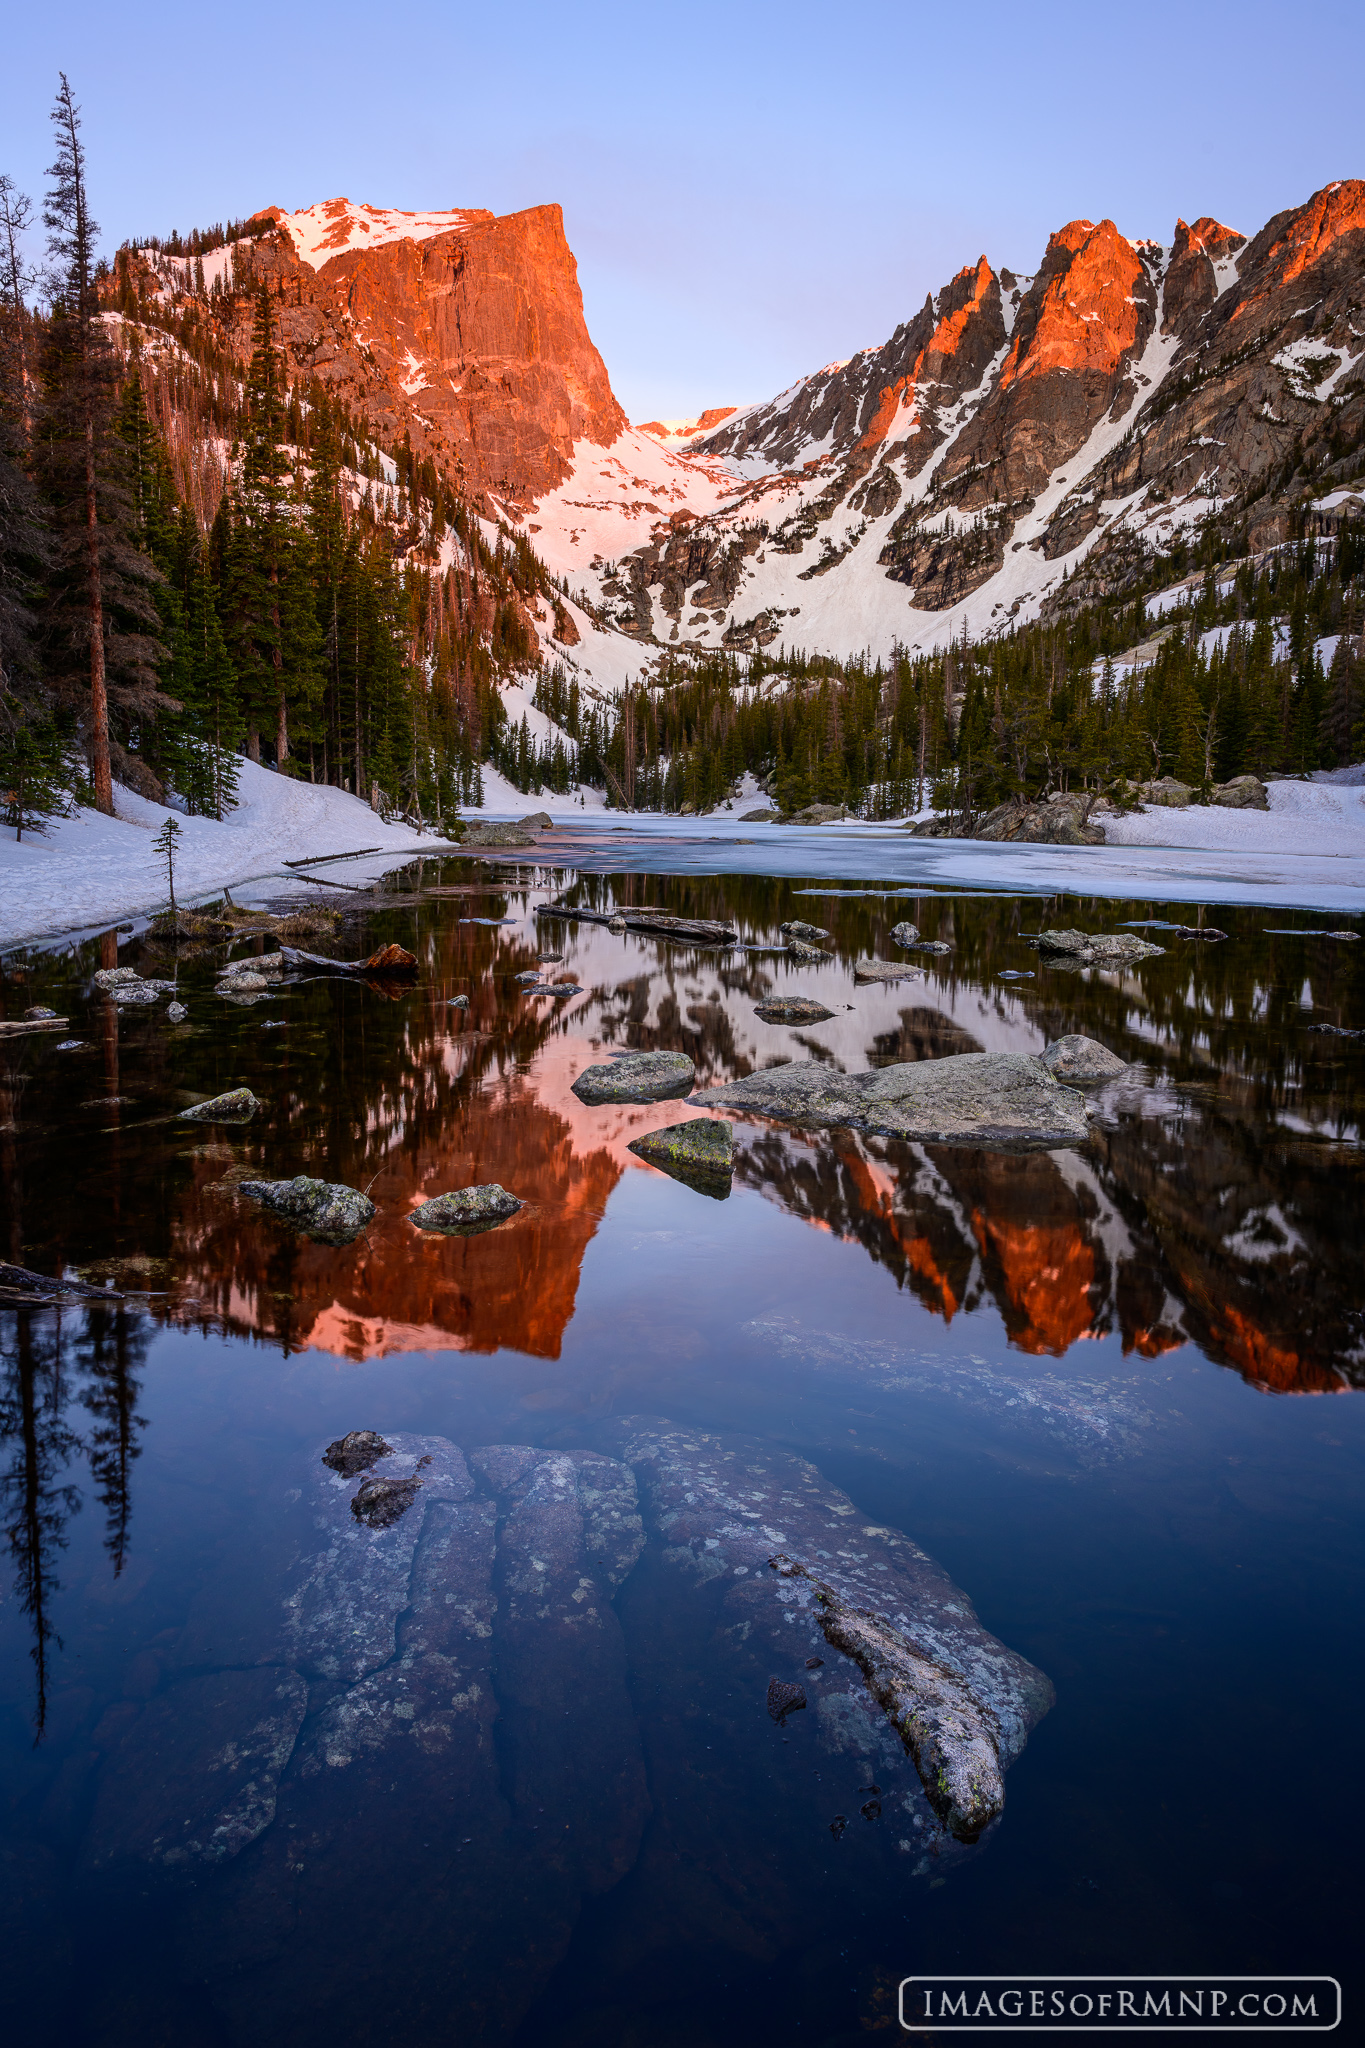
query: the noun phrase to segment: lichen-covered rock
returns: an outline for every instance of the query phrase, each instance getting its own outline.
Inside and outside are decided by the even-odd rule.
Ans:
[[[1189,806],[1194,793],[1193,788],[1170,776],[1166,776],[1141,785],[1140,794],[1143,802],[1157,807],[1184,808]]]
[[[941,940],[920,940],[917,944],[917,950],[927,954],[942,956],[950,954],[953,949],[951,943]]]
[[[771,997],[755,1006],[755,1014],[766,1022],[776,1024],[811,1024],[829,1020],[834,1014],[828,1007],[814,999],[803,997]]]
[[[733,1165],[733,1126],[727,1121],[698,1117],[677,1125],[662,1128],[630,1143],[629,1150],[642,1159],[702,1193],[723,1199],[729,1195]]]
[[[777,822],[781,815],[776,809],[768,807],[753,810],[740,815],[738,822],[747,823],[770,822]]]
[[[265,1105],[246,1087],[240,1087],[180,1111],[181,1119],[207,1122],[246,1122]]]
[[[119,987],[140,983],[142,978],[133,967],[115,967],[117,968],[97,970],[93,977],[94,986],[103,992],[110,992]]]
[[[1162,955],[1165,949],[1132,933],[1089,934],[1073,929],[1050,929],[1024,939],[1024,943],[1030,945],[1053,961],[1071,961],[1077,964],[1125,964]]]
[[[170,1023],[178,1023],[184,1021],[189,1014],[187,1006],[181,1003],[172,1001],[168,1007],[166,1015]]]
[[[1048,1045],[1041,1056],[1042,1061],[1060,1082],[1077,1083],[1109,1079],[1127,1071],[1127,1063],[1100,1043],[1081,1034],[1066,1034]]]
[[[344,1184],[331,1184],[302,1174],[289,1181],[242,1181],[238,1190],[286,1219],[304,1234],[316,1240],[337,1245],[347,1245],[363,1232],[375,1214],[375,1205],[365,1194]]]
[[[615,1061],[589,1066],[573,1084],[573,1092],[583,1103],[594,1106],[616,1103],[647,1103],[685,1096],[695,1078],[695,1065],[687,1055],[675,1052],[644,1052],[625,1055]]]
[[[391,1527],[415,1504],[422,1481],[414,1474],[405,1478],[378,1476],[371,1476],[363,1480],[351,1503],[351,1514],[370,1529],[386,1529]]]
[[[781,924],[779,930],[789,941],[793,940],[817,947],[821,942],[828,941],[831,935],[829,931],[800,920],[791,920]]]
[[[692,1096],[698,1106],[741,1109],[814,1128],[846,1127],[925,1142],[1047,1146],[1076,1142],[1088,1136],[1086,1100],[1076,1091],[1061,1087],[1041,1059],[1025,1054],[972,1053],[920,1061],[900,1062],[863,1074],[839,1074],[820,1061],[796,1062],[768,1069]]]
[[[830,960],[834,956],[827,950],[798,939],[791,939],[786,948],[788,957],[798,964],[807,965],[821,964]]]
[[[845,806],[814,803],[786,816],[782,822],[791,825],[820,825],[845,819],[848,814]]]
[[[419,1229],[451,1235],[472,1235],[492,1228],[516,1214],[523,1206],[523,1202],[496,1182],[443,1194],[423,1202],[410,1212],[410,1221]]]
[[[918,944],[920,936],[918,928],[910,921],[901,921],[892,928],[891,937],[897,943],[907,948],[913,947]]]
[[[222,996],[233,997],[265,991],[269,985],[265,977],[245,969],[235,973],[219,983],[215,992]]]

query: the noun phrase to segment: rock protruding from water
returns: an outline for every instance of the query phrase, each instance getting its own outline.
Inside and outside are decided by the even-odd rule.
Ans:
[[[349,1244],[365,1230],[375,1213],[375,1205],[365,1194],[344,1184],[331,1184],[302,1174],[289,1181],[244,1181],[238,1184],[240,1192],[282,1216],[307,1237],[338,1246]]]
[[[246,1087],[240,1087],[185,1109],[180,1113],[182,1119],[206,1122],[232,1123],[249,1121],[265,1105]]]
[[[907,948],[917,946],[920,937],[919,930],[911,921],[901,921],[892,928],[891,937],[897,944]]]
[[[589,1066],[573,1084],[573,1093],[585,1104],[596,1106],[618,1103],[649,1103],[683,1097],[687,1094],[695,1078],[695,1065],[687,1055],[675,1052],[642,1052],[625,1055],[615,1061]]]
[[[491,1183],[442,1194],[422,1203],[411,1212],[409,1220],[419,1229],[450,1235],[474,1235],[492,1228],[516,1214],[523,1206],[522,1201],[499,1184]]]
[[[729,1122],[701,1117],[654,1131],[630,1143],[628,1149],[637,1156],[699,1192],[724,1200],[730,1193],[733,1168],[733,1127]]]
[[[894,1064],[863,1074],[839,1074],[821,1061],[791,1062],[697,1093],[691,1099],[698,1106],[739,1109],[812,1128],[850,1127],[876,1134],[933,1143],[972,1143],[996,1146],[1045,1147],[1083,1141],[1088,1133],[1086,1102],[1080,1092],[1061,1086],[1040,1058],[1026,1054],[975,1053]]]
[[[1165,949],[1132,933],[1089,934],[1073,929],[1050,929],[1024,939],[1024,943],[1033,947],[1054,964],[1070,962],[1077,964],[1123,965],[1163,954]]]
[[[824,964],[834,957],[828,950],[799,939],[790,939],[786,949],[788,957],[797,964],[808,965]]]
[[[815,999],[794,996],[769,998],[755,1006],[755,1014],[768,1024],[811,1024],[829,1020],[835,1014],[829,1008]]]
[[[795,940],[808,945],[817,946],[829,940],[831,935],[829,931],[800,920],[793,920],[780,924],[780,932],[788,941]]]
[[[344,1477],[353,1477],[369,1469],[381,1458],[391,1454],[392,1448],[379,1433],[371,1430],[358,1430],[332,1442],[322,1454],[322,1462],[331,1469]]]
[[[553,828],[553,819],[547,812],[541,810],[527,814],[517,821],[521,829],[529,831],[547,830]]]
[[[1059,1081],[1067,1083],[1083,1083],[1110,1079],[1126,1072],[1128,1063],[1099,1042],[1080,1034],[1066,1034],[1048,1045],[1041,1056],[1042,1061]]]
[[[780,1725],[784,1725],[788,1713],[806,1709],[808,1703],[804,1689],[798,1684],[773,1677],[767,1687],[766,1703],[769,1716]]]
[[[381,1530],[391,1528],[415,1503],[422,1481],[414,1474],[404,1478],[380,1476],[367,1477],[351,1500],[351,1514],[370,1529]]]
[[[863,984],[895,982],[919,977],[921,971],[911,963],[866,959],[860,959],[854,965],[854,982]]]

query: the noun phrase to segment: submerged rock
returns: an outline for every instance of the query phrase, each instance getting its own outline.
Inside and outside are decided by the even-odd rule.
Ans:
[[[452,1235],[471,1235],[490,1229],[514,1215],[523,1207],[523,1202],[496,1182],[443,1194],[423,1202],[410,1213],[409,1219],[418,1229]]]
[[[831,935],[829,931],[800,920],[791,920],[781,924],[779,928],[781,934],[789,940],[794,940],[810,945],[816,945],[829,940]]]
[[[920,937],[919,930],[911,921],[901,921],[892,928],[891,937],[897,943],[907,948],[917,945]]]
[[[769,1716],[780,1725],[785,1723],[786,1717],[790,1712],[804,1710],[807,1706],[807,1699],[803,1688],[797,1684],[772,1678],[767,1688],[766,1703]]]
[[[1042,1061],[1058,1080],[1064,1082],[1084,1082],[1108,1079],[1127,1071],[1128,1063],[1097,1041],[1080,1034],[1067,1034],[1048,1045],[1041,1056]]]
[[[1055,1698],[1048,1678],[982,1628],[967,1597],[925,1553],[897,1531],[864,1522],[853,1502],[804,1460],[757,1441],[689,1432],[629,1418],[611,1430],[644,1492],[648,1520],[665,1538],[664,1557],[718,1603],[715,1626],[805,1672],[804,1682],[773,1680],[803,1692],[814,1687],[820,1733],[833,1745],[875,1758],[878,1781],[887,1762],[867,1702],[868,1691],[914,1762],[929,1803],[957,1837],[971,1840],[1002,1809],[1003,1775]],[[829,1645],[852,1664],[809,1662]]]
[[[1073,929],[1060,930],[1048,929],[1023,941],[1054,961],[1071,961],[1077,964],[1124,964],[1162,955],[1165,949],[1132,933],[1089,934]]]
[[[573,1092],[583,1103],[594,1106],[616,1103],[646,1103],[686,1096],[695,1078],[695,1065],[687,1055],[675,1052],[644,1052],[625,1055],[617,1060],[588,1067],[573,1084]]]
[[[641,1159],[705,1194],[723,1199],[729,1195],[733,1168],[733,1127],[729,1122],[701,1117],[676,1125],[663,1128],[630,1143],[628,1149]]]
[[[302,1174],[292,1180],[268,1181],[244,1181],[238,1184],[240,1192],[285,1218],[308,1237],[336,1245],[347,1245],[363,1232],[375,1214],[375,1205],[366,1195],[344,1184],[331,1184]]]
[[[1025,1054],[972,1053],[919,1061],[899,1062],[864,1074],[839,1074],[820,1061],[796,1062],[764,1070],[716,1088],[700,1091],[690,1099],[699,1106],[741,1109],[814,1128],[841,1126],[925,1142],[1047,1146],[1076,1142],[1088,1136],[1085,1097],[1060,1085],[1041,1059]]]
[[[246,1122],[265,1105],[246,1087],[240,1087],[180,1111],[181,1119],[208,1122]]]
[[[755,1005],[755,1014],[767,1023],[804,1024],[828,1021],[835,1014],[828,1007],[814,999],[803,997],[773,997]]]

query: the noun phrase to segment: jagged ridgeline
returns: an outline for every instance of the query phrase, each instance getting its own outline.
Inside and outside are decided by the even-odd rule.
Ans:
[[[64,82],[56,111],[62,167],[48,202],[59,291],[41,313],[17,257],[0,278],[0,791],[9,825],[26,831],[76,794],[111,808],[111,777],[211,816],[228,807],[242,755],[436,824],[481,796],[488,763],[526,794],[598,785],[614,806],[706,810],[752,773],[782,813],[825,802],[874,818],[932,803],[966,820],[1009,798],[1080,789],[1117,796],[1167,773],[1204,792],[1241,774],[1306,774],[1365,753],[1361,459],[1365,396],[1356,347],[1365,186],[1334,185],[1250,238],[1200,219],[1165,249],[1083,221],[1058,231],[1035,278],[971,264],[884,345],[805,378],[767,406],[712,409],[681,434],[629,426],[590,338],[560,211],[399,213],[343,200],[128,241],[108,264],[96,261],[78,113]],[[98,590],[91,584],[86,450],[93,450]],[[4,182],[4,218],[23,240],[25,201]]]

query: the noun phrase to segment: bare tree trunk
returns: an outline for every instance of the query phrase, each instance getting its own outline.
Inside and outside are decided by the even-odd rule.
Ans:
[[[94,441],[94,422],[87,395],[85,427],[85,471],[86,531],[90,648],[91,700],[91,762],[95,807],[107,816],[114,814],[108,712]]]

